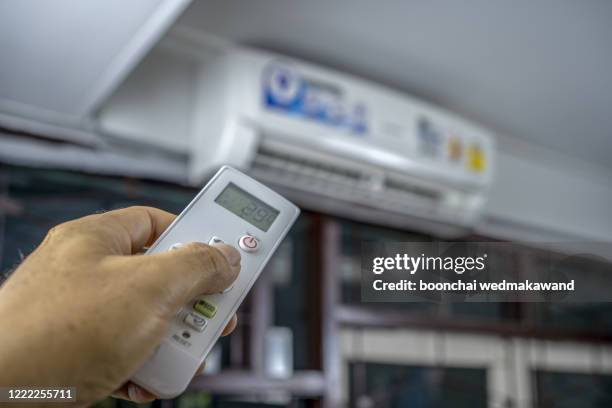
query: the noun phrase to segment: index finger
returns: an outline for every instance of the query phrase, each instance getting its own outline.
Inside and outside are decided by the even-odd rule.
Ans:
[[[145,246],[152,244],[168,227],[175,220],[176,215],[167,212],[153,207],[137,206],[111,211],[98,215],[103,219],[99,221],[110,224],[116,230],[122,254],[132,254],[138,252]]]

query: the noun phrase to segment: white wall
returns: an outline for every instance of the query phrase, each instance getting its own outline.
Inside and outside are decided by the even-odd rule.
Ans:
[[[537,369],[576,373],[591,373],[608,374],[612,373],[612,347],[587,343],[542,341],[532,339],[504,338],[499,336],[425,330],[399,329],[360,329],[343,329],[340,342],[344,365],[342,373],[342,386],[344,399],[348,399],[349,391],[348,363],[352,361],[374,362],[405,365],[440,367],[470,367],[487,369],[487,377],[488,407],[505,407],[505,401],[511,398],[518,407],[525,408],[535,407],[533,383],[531,375],[532,371]]]
[[[520,239],[553,240],[555,236],[559,239],[575,240],[612,241],[612,173],[607,169],[525,142],[503,136],[498,138],[499,155],[496,171],[496,178],[486,210],[488,222],[481,226],[482,232],[493,232],[508,236],[521,235]]]

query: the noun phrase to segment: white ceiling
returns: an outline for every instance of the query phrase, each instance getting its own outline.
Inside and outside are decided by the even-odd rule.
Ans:
[[[337,68],[396,88],[459,113],[505,135],[523,138],[588,161],[612,169],[612,16],[612,0],[523,0],[507,1],[475,0],[468,2],[433,0],[315,0],[302,1],[260,0],[202,0],[193,2],[179,23],[246,44],[253,45]]]

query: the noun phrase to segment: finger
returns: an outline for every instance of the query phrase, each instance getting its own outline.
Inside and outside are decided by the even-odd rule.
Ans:
[[[120,246],[122,254],[127,255],[138,252],[143,247],[152,243],[160,236],[175,219],[176,215],[151,207],[136,206],[107,212],[96,216],[99,217],[98,222],[111,225],[116,233]]]
[[[150,402],[158,398],[153,394],[139,386],[129,381],[126,383],[112,394],[112,397],[131,401],[137,403],[143,403]]]
[[[181,306],[190,301],[198,295],[219,293],[231,285],[238,275],[240,268],[240,253],[234,247],[224,244],[216,244],[212,246],[201,243],[189,243],[175,250],[151,255],[144,255],[113,257],[109,257],[107,262],[111,262],[110,268],[117,270],[130,270],[133,278],[138,280],[140,289],[152,291],[153,296],[163,301],[164,295],[172,308]]]
[[[234,314],[231,319],[222,331],[221,336],[226,336],[232,333],[235,329],[237,325],[237,316]]]

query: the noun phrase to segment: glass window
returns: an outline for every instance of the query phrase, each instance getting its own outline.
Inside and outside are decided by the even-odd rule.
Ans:
[[[556,372],[544,371],[537,371],[534,373],[536,386],[534,399],[537,401],[537,406],[543,408],[597,408],[612,407],[612,375],[587,374],[579,373]]]
[[[361,250],[362,242],[373,241],[402,242],[430,241],[433,239],[425,235],[401,231],[343,220],[341,224],[341,233],[340,254],[338,254],[338,265],[341,282],[341,301],[346,304],[361,304],[360,280]],[[368,307],[381,309],[390,308],[420,312],[437,310],[437,305],[433,303],[409,302],[401,303],[367,303]]]
[[[193,197],[197,190],[178,187],[166,184],[80,174],[72,172],[4,167],[2,171],[7,184],[5,188],[6,199],[10,208],[4,219],[4,231],[0,230],[0,244],[0,271],[5,272],[13,268],[40,243],[50,228],[62,222],[94,213],[135,205],[153,206],[175,213],[180,212]]]
[[[338,258],[341,283],[341,298],[343,303],[349,305],[358,305],[379,310],[399,310],[417,315],[424,318],[431,316],[438,318],[459,318],[465,320],[482,320],[484,324],[489,321],[516,320],[519,314],[517,305],[512,303],[480,302],[450,303],[443,304],[427,302],[361,303],[360,282],[361,244],[365,241],[409,242],[428,242],[438,239],[432,236],[357,223],[355,222],[341,221],[341,249]],[[513,268],[515,264],[515,255],[511,253],[500,253],[491,258],[497,263],[494,267],[503,268]]]
[[[307,213],[303,213],[298,220],[267,266],[265,271],[273,273],[273,297],[274,307],[273,326],[287,327],[291,330],[293,341],[293,365],[295,370],[318,368],[316,362],[309,353],[313,348],[314,335],[310,329],[319,323],[314,304],[317,300],[316,291],[316,275],[310,272],[315,268],[313,256],[313,247],[302,243],[309,242],[307,238],[311,224],[311,219]]]
[[[612,303],[606,302],[552,302],[548,303],[535,303],[530,305],[534,312],[534,319],[536,324],[543,328],[563,329],[608,334],[612,334]],[[541,274],[546,273],[574,273],[578,272],[589,277],[588,281],[591,285],[587,288],[579,288],[589,295],[585,297],[598,298],[606,298],[606,295],[597,296],[599,291],[609,291],[612,284],[612,268],[610,263],[591,257],[582,256],[558,257],[552,260],[547,257],[533,256],[530,261],[531,270]]]
[[[487,406],[487,387],[486,370],[478,368],[460,368],[438,367],[408,366],[391,364],[354,362],[350,364],[349,372],[350,378],[350,390],[351,406],[363,408],[398,408],[403,407],[426,408],[475,408]]]

